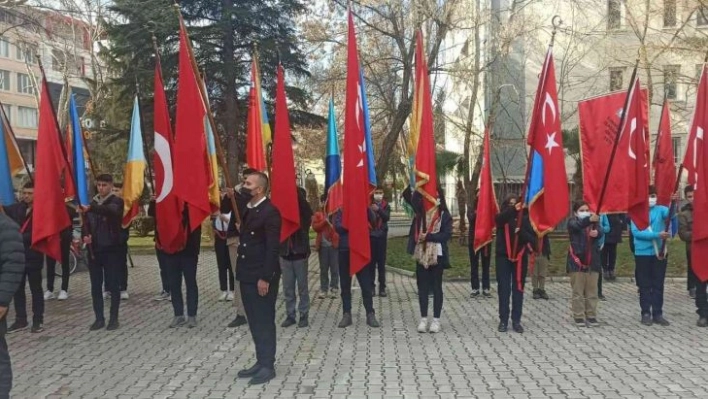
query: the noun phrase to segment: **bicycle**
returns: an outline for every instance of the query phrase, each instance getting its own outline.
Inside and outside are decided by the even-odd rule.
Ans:
[[[86,263],[87,259],[86,254],[87,249],[86,244],[78,241],[72,241],[70,246],[69,263],[69,275],[73,274],[77,269],[80,263]],[[62,277],[62,271],[61,267],[56,268],[55,275],[58,277]],[[59,262],[57,265],[61,265]]]

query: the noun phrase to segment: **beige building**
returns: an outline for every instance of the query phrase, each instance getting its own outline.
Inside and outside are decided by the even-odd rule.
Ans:
[[[66,77],[76,97],[81,109],[88,97],[88,87],[82,79],[91,75],[90,51],[92,44],[87,25],[81,21],[55,13],[22,6],[15,6],[11,8],[0,7],[0,100],[16,136],[26,161],[33,165],[38,119],[38,93],[37,86],[41,80],[41,76],[36,56],[38,54],[46,71],[52,98],[56,108]]]

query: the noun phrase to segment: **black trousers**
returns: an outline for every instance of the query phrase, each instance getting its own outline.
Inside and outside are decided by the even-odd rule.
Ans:
[[[603,277],[603,273],[599,273],[598,280],[598,297],[599,297],[603,296],[602,289]]]
[[[160,277],[162,289],[163,293],[164,292],[170,293],[168,265],[168,254],[167,254],[161,250],[156,248],[156,255],[160,272]]]
[[[692,263],[690,247],[686,247],[687,267],[687,291],[697,287],[700,282],[695,274],[692,269]]]
[[[481,288],[484,290],[490,290],[490,278],[491,256],[491,243],[483,247],[478,251],[476,253],[473,248],[473,244],[468,246],[468,252],[470,260],[471,270],[471,288],[474,290],[479,290],[480,288],[479,270],[480,264],[480,259],[481,257],[482,275]]]
[[[663,315],[664,289],[664,283],[667,264],[667,259],[659,260],[655,255],[643,256],[635,256],[637,284],[639,288],[639,296],[641,312],[642,315],[650,315],[655,318]]]
[[[511,300],[511,318],[512,322],[520,322],[522,316],[523,304],[523,290],[528,269],[528,256],[522,257],[521,278],[521,288],[519,288],[517,281],[517,264],[502,256],[496,256],[496,275],[498,286],[499,308],[499,317],[501,322],[508,322],[510,313],[510,298]]]
[[[339,250],[339,271],[341,295],[344,313],[351,313],[352,303],[351,285],[352,281],[352,277],[350,274],[350,250]],[[371,275],[372,265],[370,264],[356,274],[361,290],[364,307],[367,313],[374,313],[373,302],[372,279]]]
[[[250,283],[240,282],[241,299],[244,305],[246,316],[249,322],[249,327],[255,346],[257,363],[261,366],[273,370],[274,366],[276,350],[276,341],[275,308],[279,285],[279,278],[274,278],[269,287],[268,293],[264,296],[259,295],[256,283]]]
[[[220,291],[234,291],[234,275],[230,259],[228,246],[225,240],[215,236],[214,248],[217,262]]]
[[[617,243],[605,243],[602,250],[601,255],[602,267],[605,272],[613,272],[615,271],[617,255]]]
[[[443,292],[442,283],[444,270],[442,266],[432,266],[426,269],[420,264],[417,264],[416,271],[416,278],[418,291],[418,295],[421,317],[427,317],[428,313],[429,295],[431,290],[433,293],[433,318],[440,318],[443,305]]]
[[[7,343],[5,339],[5,333],[7,326],[6,317],[3,317],[0,321],[0,399],[9,399],[9,394],[12,387],[12,382],[13,378],[9,353]]]
[[[386,265],[387,243],[387,236],[382,237],[370,237],[371,253],[371,269],[372,289],[375,289],[377,270],[378,272],[378,276],[379,290],[386,290]]]
[[[119,279],[119,291],[127,291],[128,279],[128,247],[128,245],[121,246],[120,270]]]
[[[61,290],[68,291],[68,287],[70,275],[70,258],[71,234],[62,234],[60,238],[61,252],[62,262],[61,260],[62,277]],[[47,291],[54,292],[54,283],[56,275],[56,260],[50,257],[46,257],[47,273],[46,277]]]
[[[42,289],[42,263],[43,259],[30,261],[27,265],[23,276],[17,291],[14,296],[14,304],[16,315],[16,320],[19,321],[27,322],[28,318],[27,313],[27,304],[25,287],[28,280],[32,299],[33,322],[39,323],[43,323],[44,307],[44,299]]]
[[[184,278],[186,289],[187,311],[187,316],[193,317],[197,315],[198,305],[198,288],[196,279],[198,255],[194,254],[177,253],[172,255],[168,254],[167,259],[172,303],[175,317],[184,316],[184,304],[182,292],[182,279]]]
[[[96,320],[105,320],[104,311],[103,288],[104,283],[107,291],[111,293],[110,304],[110,319],[118,319],[120,300],[120,288],[119,290],[121,268],[120,261],[120,249],[112,249],[101,251],[93,250],[93,260],[89,254],[89,272],[91,283],[91,293]]]

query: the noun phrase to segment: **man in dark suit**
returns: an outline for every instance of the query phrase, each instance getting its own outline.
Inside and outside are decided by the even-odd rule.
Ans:
[[[241,215],[240,240],[238,251],[238,263],[236,278],[239,282],[242,298],[256,350],[256,364],[247,369],[242,370],[237,374],[241,378],[251,378],[249,385],[266,383],[275,377],[274,365],[276,349],[275,308],[280,276],[279,253],[281,218],[278,211],[266,196],[269,183],[266,174],[258,172],[249,175],[240,190],[240,194],[250,201],[238,210]]]

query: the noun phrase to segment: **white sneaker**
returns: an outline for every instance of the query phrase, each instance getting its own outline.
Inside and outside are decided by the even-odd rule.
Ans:
[[[47,290],[44,294],[44,300],[48,300],[55,299],[55,294],[54,296],[53,292]]]
[[[419,333],[423,333],[427,332],[428,327],[427,318],[421,318],[421,319],[417,328],[417,330]]]
[[[229,301],[233,301],[234,299],[234,292],[230,291],[228,291],[227,295],[227,299],[225,300]]]
[[[429,332],[432,333],[437,333],[439,332],[441,327],[439,319],[435,318],[434,318],[430,326]]]
[[[120,296],[121,300],[127,300],[129,299],[129,295],[127,291],[121,291]]]
[[[222,291],[220,295],[218,300],[221,301],[227,301],[228,296],[228,292],[226,291]]]
[[[111,296],[110,292],[106,291],[104,291],[103,294],[103,298],[106,299],[110,298]]]
[[[69,296],[68,297],[68,292],[64,290],[61,290],[59,294],[57,299],[60,300],[67,300]]]

